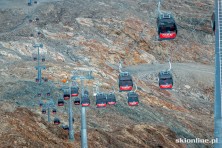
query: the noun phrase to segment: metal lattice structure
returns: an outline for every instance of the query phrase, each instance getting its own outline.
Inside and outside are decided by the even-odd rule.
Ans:
[[[85,107],[81,107],[81,148],[88,148],[87,131],[86,116],[86,109]],[[78,75],[73,76],[71,79],[75,81],[79,79],[81,80],[81,86],[82,90],[81,92],[81,96],[84,96],[84,92],[85,90],[83,82],[83,80],[91,80],[95,78],[92,75],[92,71],[87,72],[88,74],[86,76]],[[77,71],[72,71],[73,74],[76,74]]]
[[[216,18],[215,16],[216,25],[215,44],[215,95],[214,118],[214,138],[219,142],[214,144],[214,148],[221,148],[222,146],[222,103],[222,95],[221,97],[222,89],[222,47],[221,49],[222,43],[222,38],[221,40],[222,34],[222,0],[215,0],[215,12]]]
[[[38,69],[38,74],[37,79],[39,80],[39,84],[41,84],[42,78],[41,73],[42,69],[46,69],[46,67],[45,66],[41,66],[40,63],[40,57],[39,48],[43,48],[43,44],[37,44],[33,45],[34,48],[38,48],[38,56],[37,54],[38,65],[34,68],[36,68],[37,71]]]

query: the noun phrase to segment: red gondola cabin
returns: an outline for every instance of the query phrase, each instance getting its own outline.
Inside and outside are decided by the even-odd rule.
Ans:
[[[40,97],[41,97],[41,93],[38,93],[37,96]]]
[[[77,87],[71,87],[71,96],[74,97],[78,96],[79,92],[79,88]]]
[[[54,124],[57,125],[61,124],[60,123],[60,119],[59,118],[55,118],[54,120]]]
[[[107,95],[107,104],[110,105],[115,105],[116,103],[116,98],[114,94],[112,93],[111,93]]]
[[[120,93],[122,91],[131,91],[133,87],[133,83],[131,75],[127,72],[121,72],[119,75],[119,89]]]
[[[64,106],[64,100],[62,99],[58,99],[58,106]]]
[[[81,99],[81,103],[82,107],[86,107],[90,106],[90,100],[88,95],[84,94]]]
[[[74,104],[76,105],[80,105],[80,97],[79,99],[78,97],[74,99]]]
[[[39,83],[41,81],[37,78],[35,79],[36,83]]]
[[[56,114],[57,112],[58,111],[54,108],[52,111],[52,114]]]
[[[47,96],[50,96],[51,95],[49,91],[47,94]]]
[[[40,101],[39,106],[42,107],[43,105],[42,101],[41,103]]]
[[[107,103],[106,99],[106,95],[103,93],[97,93],[96,98],[96,105],[98,108],[105,107],[106,107]]]
[[[42,114],[46,114],[46,109],[42,109]]]
[[[162,89],[172,89],[173,85],[173,81],[172,74],[171,75],[170,71],[162,71],[158,74],[159,80],[159,87]]]
[[[140,103],[139,102],[138,94],[134,92],[128,92],[127,97],[128,101],[128,105],[131,106],[136,106]]]
[[[64,95],[63,96],[64,100],[69,100],[70,99],[70,95],[69,90],[64,90]]]
[[[162,13],[158,15],[157,20],[157,27],[159,40],[170,40],[176,38],[177,34],[177,26],[173,17],[172,14],[168,13]]]

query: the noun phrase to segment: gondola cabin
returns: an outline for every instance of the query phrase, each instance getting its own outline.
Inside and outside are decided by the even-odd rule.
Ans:
[[[49,91],[46,95],[49,96],[51,95]]]
[[[81,99],[81,103],[82,107],[86,107],[90,106],[90,100],[88,95],[84,94]]]
[[[58,106],[64,106],[64,100],[62,99],[58,99]]]
[[[69,130],[69,126],[67,125],[61,127],[65,130]]]
[[[89,93],[86,89],[84,92],[85,95],[89,95]]]
[[[48,82],[48,78],[41,78],[45,81],[43,82]]]
[[[79,92],[79,88],[77,87],[71,87],[71,96],[74,97],[78,96]]]
[[[46,114],[46,109],[42,109],[42,114]]]
[[[80,105],[80,98],[76,97],[74,100],[74,104],[76,105]]]
[[[57,112],[58,111],[54,108],[52,111],[52,114],[56,114]]]
[[[114,94],[112,93],[111,93],[107,95],[107,104],[110,105],[115,105],[116,103],[116,98]]]
[[[69,100],[70,99],[70,95],[69,90],[64,90],[64,92],[63,96],[64,100]]]
[[[42,101],[41,103],[40,101],[39,106],[42,107],[43,105]]]
[[[60,119],[59,118],[55,118],[54,120],[54,124],[57,125],[61,124],[60,123]]]
[[[73,117],[72,120],[73,124],[75,121],[75,119]]]
[[[119,75],[119,89],[120,93],[122,91],[131,91],[133,87],[133,83],[132,76],[127,72],[121,72]]]
[[[129,92],[127,93],[128,105],[131,106],[137,106],[139,103],[139,98],[137,93],[133,92]]]
[[[159,80],[159,87],[162,89],[172,89],[173,85],[173,78],[171,73],[169,72],[171,71],[162,71],[158,74]]]
[[[39,83],[41,81],[37,78],[35,79],[36,83]]]
[[[159,40],[170,40],[176,38],[177,34],[177,26],[173,17],[172,14],[168,13],[162,13],[158,15],[157,20],[157,27]]]
[[[42,57],[42,62],[45,62],[45,57]]]
[[[96,105],[98,108],[102,107],[106,107],[107,103],[106,99],[106,95],[103,93],[97,93],[96,98]]]
[[[34,56],[33,59],[35,61],[37,61],[37,56]]]
[[[41,97],[41,93],[38,93],[37,96],[40,97]]]
[[[214,33],[215,34],[216,27],[215,24],[215,14],[214,11],[211,17],[211,26]]]

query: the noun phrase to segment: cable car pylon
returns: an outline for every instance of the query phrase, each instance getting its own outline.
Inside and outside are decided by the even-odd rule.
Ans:
[[[81,109],[81,148],[88,148],[87,132],[86,116],[86,107],[82,106]],[[77,80],[80,79],[81,81],[81,88],[82,90],[81,95],[82,99],[81,97],[81,104],[83,100],[82,100],[84,96],[88,96],[89,97],[88,95],[83,92],[85,92],[84,83],[83,81],[87,79],[88,80],[94,79],[94,77],[92,75],[92,71],[90,71],[89,70],[88,75],[84,76],[78,75],[75,74],[76,71],[72,71],[73,75],[71,79],[73,80]]]
[[[68,119],[69,123],[69,139],[70,141],[74,141],[75,140],[74,135],[73,120],[73,113],[74,115],[72,104],[73,103],[71,97],[72,97],[71,94],[71,90],[72,82],[67,81],[65,82],[66,86],[66,87],[61,88],[63,89],[63,94],[64,92],[63,96],[64,100],[69,100],[69,106],[68,111],[69,121]],[[67,98],[69,99],[66,99]]]
[[[215,19],[216,23],[215,30],[216,28],[215,35],[215,83],[214,92],[215,90],[214,109],[214,138],[216,141],[214,144],[214,148],[222,148],[222,103],[222,94],[221,96],[222,90],[222,39],[221,41],[222,35],[221,36],[222,32],[222,1],[220,0],[215,0],[215,4],[214,2],[215,8]]]
[[[37,71],[38,69],[38,73],[36,81],[37,83],[38,81],[41,86],[42,78],[42,74],[41,76],[42,72],[42,68],[44,71],[46,68],[46,66],[41,66],[40,63],[40,57],[39,48],[43,48],[43,44],[36,44],[34,45],[33,46],[33,47],[38,49],[38,53],[37,58],[38,62],[36,63],[39,64],[35,67],[36,69]]]

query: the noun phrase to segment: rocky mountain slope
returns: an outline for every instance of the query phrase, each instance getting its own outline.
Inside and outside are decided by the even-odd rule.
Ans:
[[[213,147],[209,144],[175,144],[175,138],[200,138],[211,139],[213,135],[213,114],[214,38],[210,26],[210,18],[213,8],[213,0],[195,1],[166,0],[162,2],[161,9],[172,12],[178,25],[178,37],[172,41],[157,41],[156,22],[157,1],[151,0],[114,0],[110,1],[102,0],[74,0],[56,1],[38,0],[38,4],[28,7],[25,0],[17,5],[15,0],[0,2],[0,76],[0,99],[2,103],[0,111],[3,123],[0,130],[1,134],[0,139],[1,146],[6,147],[14,145],[20,147],[79,147],[80,115],[80,107],[74,107],[76,140],[73,144],[67,140],[67,133],[60,128],[48,123],[45,115],[41,115],[41,111],[38,105],[39,99],[34,96],[41,90],[44,94],[51,86],[54,102],[58,99],[55,94],[59,91],[58,85],[44,84],[40,87],[34,82],[37,72],[34,67],[37,63],[32,60],[32,55],[38,51],[31,46],[36,43],[41,43],[45,46],[40,50],[40,54],[46,56],[46,68],[43,72],[43,77],[48,77],[51,82],[55,83],[66,77],[70,78],[72,69],[83,69],[92,70],[96,80],[86,82],[91,95],[92,106],[87,109],[89,147],[193,147]],[[107,92],[111,91],[113,85],[117,91],[118,63],[122,60],[124,69],[132,73],[134,81],[138,86],[138,92],[140,96],[140,105],[136,107],[128,107],[126,100],[126,93],[116,92],[118,105],[104,109],[96,109],[95,100],[92,95],[93,86],[98,82],[102,83],[101,90]],[[157,73],[161,70],[168,68],[167,61],[171,59],[175,86],[173,90],[159,90],[157,80]],[[63,124],[67,124],[67,106],[60,108],[58,114]],[[32,132],[39,133],[33,136]],[[8,107],[13,109],[8,112]]]

